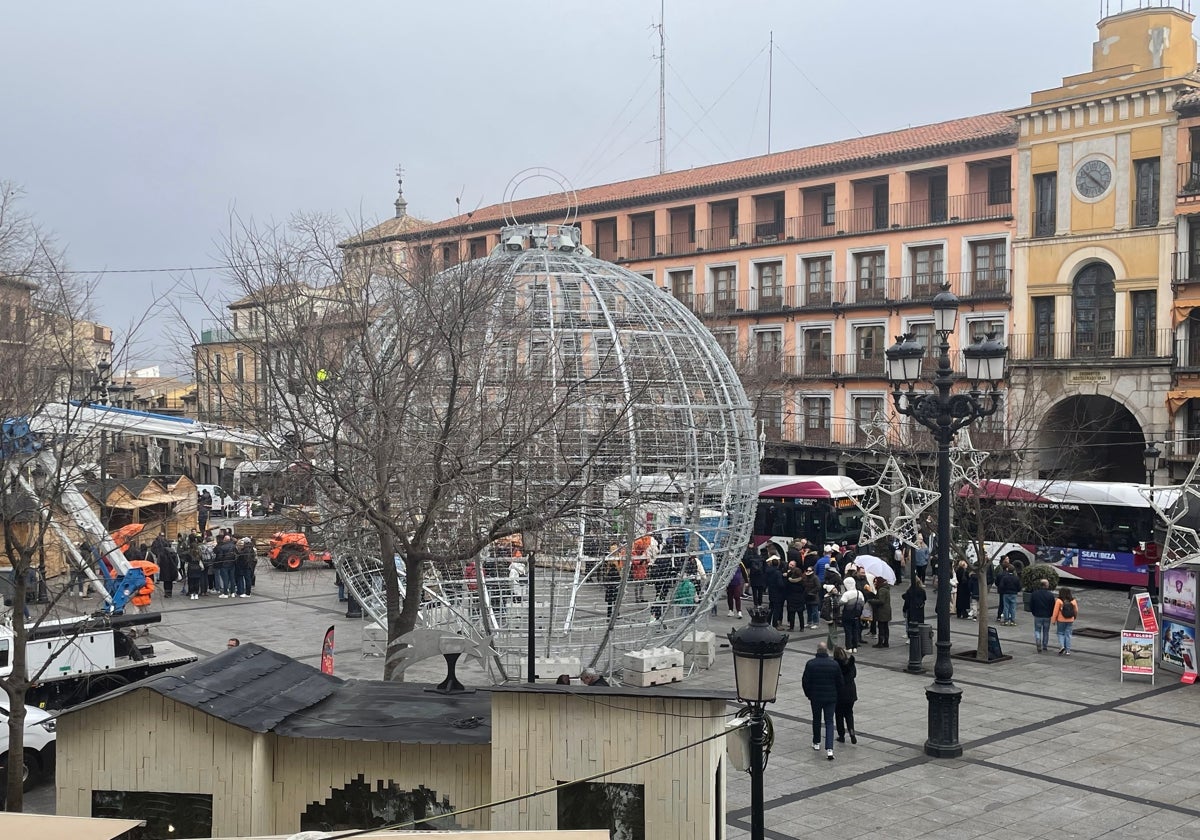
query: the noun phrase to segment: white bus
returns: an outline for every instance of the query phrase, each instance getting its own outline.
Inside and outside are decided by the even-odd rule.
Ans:
[[[859,541],[862,524],[862,512],[858,504],[866,493],[865,488],[846,476],[832,475],[760,475],[759,498],[753,531],[752,544],[758,548],[772,542],[785,552],[788,543],[797,538],[805,538],[817,549],[828,543],[854,545]]]

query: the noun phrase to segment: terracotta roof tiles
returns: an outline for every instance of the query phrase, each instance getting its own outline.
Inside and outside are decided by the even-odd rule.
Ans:
[[[1002,111],[964,118],[684,170],[580,189],[575,194],[581,211],[585,212],[609,205],[653,202],[671,195],[701,189],[712,191],[748,180],[796,177],[847,168],[867,168],[910,156],[942,153],[976,145],[1005,145],[1017,141],[1016,121]],[[504,220],[505,204],[495,204],[463,215],[398,232],[393,219],[369,230],[349,242],[379,241],[407,233],[433,234],[471,224],[489,228]],[[511,212],[523,221],[544,220],[564,212],[566,201],[564,193],[519,200],[511,204]]]

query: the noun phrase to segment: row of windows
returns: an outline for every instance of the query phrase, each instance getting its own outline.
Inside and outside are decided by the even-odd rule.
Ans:
[[[884,353],[888,345],[887,327],[881,324],[872,324],[852,327],[853,348],[858,358],[857,373],[883,373]],[[832,360],[833,334],[832,328],[823,326],[801,329],[800,337],[802,360],[807,373],[819,373]],[[780,329],[756,329],[752,334],[752,348],[757,360],[777,358],[784,353],[784,330]],[[1003,341],[1005,337],[1005,321],[998,317],[968,319],[965,323],[964,337],[970,341],[981,335],[992,335]],[[932,320],[906,323],[906,327],[926,349],[930,357],[936,355],[937,338]],[[722,349],[732,358],[737,356],[738,334],[735,329],[713,330],[713,335]],[[878,371],[870,366],[869,362],[877,362]]]
[[[853,269],[858,302],[882,298],[886,290],[886,249],[857,252],[853,256]],[[970,265],[976,289],[981,282],[997,281],[1003,286],[1007,276],[1007,242],[1002,239],[970,242]],[[916,295],[938,288],[945,278],[945,249],[943,245],[909,247],[908,254]],[[832,296],[835,275],[833,255],[801,258],[801,281],[807,293],[806,300],[812,302]],[[782,261],[758,262],[754,266],[759,297],[782,297],[784,284],[784,265]],[[735,293],[738,287],[737,266],[721,266],[710,269],[710,287],[718,299]],[[667,271],[667,289],[678,298],[696,294],[695,276],[692,268]]]
[[[796,420],[806,432],[829,432],[835,425],[847,423],[856,429],[869,432],[874,428],[889,422],[887,410],[888,397],[883,394],[853,395],[849,397],[850,417],[833,415],[834,397],[818,395],[805,395],[794,398],[790,412],[789,400],[781,394],[760,395],[755,401],[755,419],[769,428],[779,428],[788,420]],[[996,431],[1004,427],[1004,419],[1001,412],[980,420],[979,428],[984,431]]]
[[[1153,227],[1159,223],[1160,180],[1160,158],[1135,159],[1131,186],[1134,200],[1132,220],[1134,227]],[[1033,227],[1034,237],[1054,236],[1057,229],[1058,173],[1051,172],[1035,175],[1033,181],[1034,209]],[[1108,190],[1111,185],[1094,182],[1102,190],[1097,196]],[[1086,177],[1077,176],[1086,183]]]

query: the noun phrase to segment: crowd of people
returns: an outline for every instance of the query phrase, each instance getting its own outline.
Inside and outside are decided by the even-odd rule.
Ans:
[[[193,600],[212,595],[221,599],[250,597],[253,590],[258,559],[253,540],[247,536],[237,537],[230,528],[217,530],[193,531],[172,539],[162,530],[148,546],[143,542],[131,542],[119,547],[131,566],[142,570],[148,582],[132,598],[128,608],[135,612],[143,611],[150,605],[154,591],[161,585],[163,598],[174,598],[177,584],[180,596]],[[78,586],[78,597],[88,597],[86,575],[79,569],[72,574],[72,587]],[[81,556],[93,563],[106,563],[90,545],[84,543],[79,546]],[[102,580],[109,576],[100,574]]]

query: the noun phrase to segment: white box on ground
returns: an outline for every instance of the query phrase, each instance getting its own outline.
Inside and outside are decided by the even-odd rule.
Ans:
[[[702,654],[710,652],[715,655],[717,648],[716,634],[711,631],[695,631],[689,633],[680,639],[680,648],[685,654],[692,653],[698,653]]]
[[[623,672],[622,681],[624,685],[640,687],[658,686],[681,681],[683,677],[683,666],[677,666],[651,671],[633,671],[627,670]]]
[[[535,679],[553,681],[563,674],[567,674],[573,678],[578,678],[582,669],[581,661],[577,658],[567,657],[535,658]]]
[[[684,662],[685,666],[694,666],[698,668],[705,669],[711,668],[715,662],[716,658],[715,652],[710,650],[706,652],[685,653],[684,658]]]
[[[629,652],[623,655],[622,667],[624,671],[648,672],[683,666],[683,651],[665,647],[657,647]]]
[[[376,622],[367,622],[363,624],[362,639],[362,656],[367,657],[383,656],[386,654],[387,640],[386,628]]]

